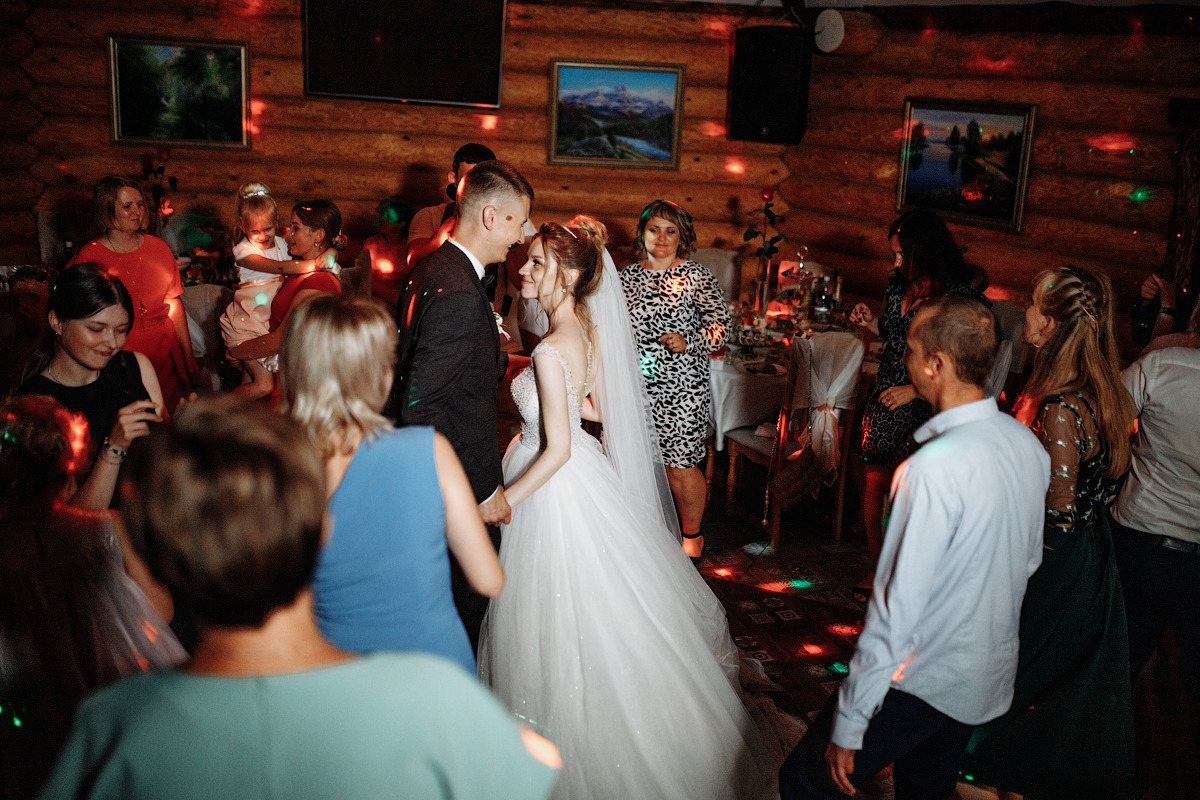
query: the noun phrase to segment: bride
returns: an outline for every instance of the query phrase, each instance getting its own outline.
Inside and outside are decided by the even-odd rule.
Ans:
[[[543,224],[522,270],[522,297],[539,301],[549,317],[549,332],[532,352],[532,366],[512,382],[512,394],[523,416],[523,430],[504,456],[505,493],[513,509],[511,523],[504,529],[500,557],[509,581],[503,593],[490,602],[479,649],[479,676],[509,708],[559,747],[565,767],[553,797],[576,799],[686,798],[691,800],[776,797],[775,776],[789,744],[751,717],[738,684],[739,654],[728,633],[724,610],[682,551],[670,491],[646,413],[637,359],[618,276],[604,249],[605,229],[586,216],[569,226]],[[581,418],[604,423],[604,447],[581,428]]]

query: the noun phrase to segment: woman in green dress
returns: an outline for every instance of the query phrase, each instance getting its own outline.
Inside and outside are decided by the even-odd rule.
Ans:
[[[1106,276],[1069,265],[1038,275],[1025,323],[1024,339],[1038,350],[1031,377],[1015,414],[1036,432],[1051,456],[1050,486],[1047,494],[1043,562],[1028,584],[1022,609],[1019,662],[1013,704],[1005,716],[977,728],[970,742],[961,772],[966,782],[993,787],[1003,797],[1021,795],[1033,798],[1126,798],[1133,793],[1133,726],[1125,615],[1106,510],[1131,459],[1128,428],[1133,418],[1132,402],[1121,385],[1113,330],[1111,285]]]

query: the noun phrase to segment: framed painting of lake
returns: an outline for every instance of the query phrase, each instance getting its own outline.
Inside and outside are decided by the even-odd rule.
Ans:
[[[551,83],[548,163],[670,169],[678,169],[684,74],[684,65],[589,62],[555,60],[551,64]]]
[[[110,36],[108,40],[112,138],[117,143],[169,143],[195,147],[249,149],[247,48],[245,44],[133,38]]]
[[[993,103],[910,97],[904,103],[904,136],[900,154],[897,189],[897,212],[921,206],[931,208],[950,221],[1021,231],[1036,110],[1034,105]]]

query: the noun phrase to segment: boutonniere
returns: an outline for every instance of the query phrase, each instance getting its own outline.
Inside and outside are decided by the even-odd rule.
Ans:
[[[506,341],[510,340],[511,337],[505,328],[503,319],[499,313],[493,310],[493,315],[499,335]]]

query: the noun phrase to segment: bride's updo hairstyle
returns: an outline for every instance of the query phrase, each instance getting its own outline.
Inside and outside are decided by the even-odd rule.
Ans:
[[[558,274],[557,278],[558,284],[569,291],[576,304],[576,312],[589,328],[591,323],[586,306],[586,300],[596,291],[603,273],[603,252],[609,237],[604,224],[583,214],[577,216],[566,226],[553,222],[542,224],[538,234],[548,252],[556,262]],[[566,270],[577,271],[578,277],[570,286],[566,282]]]

